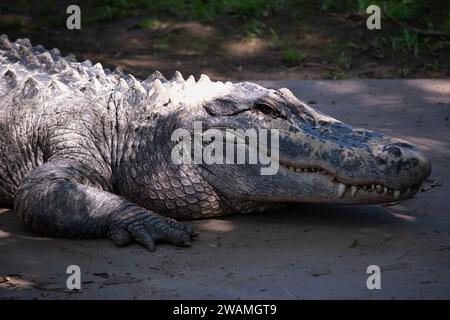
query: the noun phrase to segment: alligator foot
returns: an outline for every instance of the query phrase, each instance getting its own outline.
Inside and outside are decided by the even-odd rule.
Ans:
[[[108,233],[109,238],[118,246],[125,246],[131,243],[133,240],[143,245],[151,251],[155,251],[155,242],[166,242],[181,246],[190,246],[191,240],[198,235],[192,227],[188,225],[180,223],[175,220],[161,216],[148,210],[139,207],[131,212],[122,213],[112,219],[110,229]]]
[[[95,185],[94,181],[100,181],[101,177],[94,172],[91,166],[71,160],[54,160],[46,163],[33,170],[21,183],[15,195],[15,210],[26,226],[31,229],[46,235],[69,238],[102,238],[107,236],[118,245],[123,246],[135,241],[139,242],[151,251],[155,250],[155,242],[163,241],[182,246],[189,246],[196,233],[190,226],[182,224],[172,219],[164,217],[138,205],[128,201],[124,198],[108,191],[102,190],[101,185]]]

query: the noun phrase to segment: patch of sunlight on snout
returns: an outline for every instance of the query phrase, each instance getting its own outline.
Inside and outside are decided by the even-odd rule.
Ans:
[[[232,222],[223,220],[215,219],[209,219],[211,220],[198,221],[196,224],[197,228],[198,227],[202,230],[220,232],[229,232],[234,230],[235,228]]]

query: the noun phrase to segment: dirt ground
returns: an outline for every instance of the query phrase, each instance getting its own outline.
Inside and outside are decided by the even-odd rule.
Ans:
[[[164,299],[258,299],[262,298],[283,299],[325,298],[362,299],[450,299],[450,293],[450,96],[450,80],[353,80],[348,81],[287,81],[263,82],[268,86],[289,88],[298,96],[324,112],[355,125],[381,131],[411,142],[423,150],[433,165],[433,172],[422,189],[413,199],[389,206],[363,206],[299,205],[293,209],[265,214],[234,215],[230,217],[192,222],[200,231],[200,235],[190,248],[179,248],[162,244],[154,254],[137,245],[117,249],[109,240],[76,241],[46,238],[26,231],[11,211],[5,210],[0,213],[0,299],[79,299],[83,298]],[[73,263],[81,267],[82,289],[78,291],[68,291],[65,286],[67,277],[66,268]],[[368,290],[366,286],[366,267],[374,264],[381,268],[381,290]]]
[[[37,5],[24,5],[23,1],[9,1],[8,10],[0,11],[0,33],[6,33],[14,40],[19,37],[29,37],[34,44],[42,44],[48,48],[58,47],[65,54],[73,53],[80,59],[90,59],[112,68],[119,67],[137,77],[145,78],[157,69],[170,78],[177,69],[187,76],[191,74],[197,77],[203,72],[216,80],[273,80],[381,78],[448,78],[450,74],[450,43],[447,39],[438,37],[420,38],[415,42],[401,33],[402,29],[386,19],[382,20],[381,30],[368,30],[366,26],[367,16],[347,13],[332,13],[321,10],[320,1],[302,1],[291,10],[283,10],[279,13],[256,19],[252,18],[225,16],[211,21],[193,20],[138,10],[130,17],[111,21],[90,21],[89,5],[81,5],[82,19],[81,30],[68,30],[65,25],[65,9],[72,1],[62,0],[49,7],[41,7]],[[413,49],[417,43],[418,52]],[[51,20],[58,17],[57,22]]]

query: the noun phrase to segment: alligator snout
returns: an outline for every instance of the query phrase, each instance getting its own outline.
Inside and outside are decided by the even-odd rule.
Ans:
[[[378,184],[394,189],[401,189],[420,185],[431,172],[431,166],[425,155],[412,145],[381,133],[369,130],[354,127],[338,121],[330,121],[320,127],[318,137],[327,146],[323,148],[324,151],[321,156],[322,161],[329,164],[332,170],[345,181],[360,184],[368,183],[377,185]]]
[[[290,172],[295,172],[298,181],[307,180],[306,176],[298,176],[298,173],[313,173],[315,177],[324,176],[329,177],[330,184],[324,184],[326,191],[330,193],[330,201],[339,202],[376,203],[408,198],[415,194],[431,171],[431,166],[425,155],[412,145],[381,133],[369,130],[354,127],[324,115],[312,113],[315,123],[300,123],[295,130],[291,128],[285,131],[286,135],[281,135],[280,147],[280,160]]]
[[[419,151],[416,147],[404,142],[392,142],[394,143],[384,145],[381,149],[381,154],[375,158],[378,166],[387,181],[393,185],[395,185],[394,179],[399,186],[404,188],[417,187],[431,174],[431,165],[423,153]]]

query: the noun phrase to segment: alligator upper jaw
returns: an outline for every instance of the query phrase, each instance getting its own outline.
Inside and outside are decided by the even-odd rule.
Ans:
[[[290,179],[297,180],[300,185],[306,186],[301,189],[301,197],[305,202],[363,204],[389,203],[408,199],[415,195],[420,188],[422,182],[410,186],[405,188],[390,188],[389,186],[374,182],[347,184],[341,181],[340,178],[323,169],[315,167],[296,167],[280,163],[280,174],[284,176],[289,176]],[[291,201],[297,202],[296,198],[292,198]],[[312,189],[312,192],[307,192]]]

